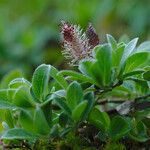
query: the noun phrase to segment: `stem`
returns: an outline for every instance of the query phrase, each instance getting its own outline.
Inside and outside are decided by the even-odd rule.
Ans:
[[[125,102],[125,100],[106,100],[102,101],[97,101],[96,104],[97,106],[97,104],[102,105],[106,105],[104,104],[110,103],[119,104]]]
[[[103,94],[104,93],[106,93],[113,90],[114,88],[119,86],[124,83],[122,82],[124,81],[118,81],[117,83],[106,89],[102,90],[95,91],[97,92],[95,93],[99,95],[99,96]]]
[[[150,92],[149,94],[142,96],[138,96],[140,97],[135,98],[135,102],[141,99],[145,99],[149,97],[150,97]]]
[[[142,96],[137,97],[133,100],[128,100],[129,101],[131,102],[130,104],[130,110],[134,109],[134,111],[137,110],[143,110],[147,108],[150,108],[150,101],[139,102],[139,100],[145,99],[149,97],[150,97],[150,92],[149,94]],[[128,106],[129,108],[129,105],[125,105],[124,104],[128,101],[127,100],[120,100],[116,101],[118,100],[115,101],[111,100],[113,101],[106,100],[104,100],[106,101],[98,102],[95,104],[104,105],[105,107],[106,104],[111,103],[117,104],[124,105],[123,108],[124,107],[125,110]],[[108,110],[105,111],[109,114],[119,114],[119,113],[116,109],[115,107],[114,109]]]

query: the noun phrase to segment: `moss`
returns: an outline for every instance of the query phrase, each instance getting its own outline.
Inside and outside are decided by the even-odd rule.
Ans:
[[[103,149],[104,150],[126,150],[126,148],[123,144],[117,143],[108,143],[108,145],[107,143]]]

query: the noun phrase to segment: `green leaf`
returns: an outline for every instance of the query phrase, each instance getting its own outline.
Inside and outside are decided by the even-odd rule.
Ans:
[[[139,122],[134,122],[133,128],[132,129],[129,134],[129,137],[134,140],[140,142],[147,142],[145,141],[149,140],[148,134],[147,133],[147,129],[143,122],[141,121]]]
[[[115,37],[110,36],[112,35],[107,34],[107,40],[109,44],[110,44],[112,49],[115,50],[117,47],[117,43],[115,39],[113,38]]]
[[[78,82],[75,81],[73,82],[69,85],[67,89],[67,93],[66,97],[67,103],[70,109],[73,110],[83,99],[83,92],[81,86]]]
[[[7,109],[11,110],[17,108],[16,106],[6,101],[2,100],[0,100],[0,109],[5,109],[3,110]]]
[[[126,61],[125,72],[130,72],[136,69],[140,68],[140,66],[146,62],[148,60],[149,54],[145,52],[140,52],[142,53],[136,53],[130,56]]]
[[[32,86],[33,92],[37,99],[41,102],[43,102],[45,97],[48,93],[48,85],[50,74],[50,67],[51,69],[50,65],[47,65],[43,64],[39,66],[35,71],[33,75],[32,82]]]
[[[50,137],[53,138],[58,138],[59,134],[59,128],[58,124],[54,124],[56,125],[52,126],[50,133]]]
[[[93,60],[84,60],[80,61],[79,65],[79,69],[82,73],[83,74],[87,76],[92,77],[92,75],[91,68],[94,62]]]
[[[22,86],[18,88],[15,93],[13,97],[13,99],[12,103],[17,106],[19,107],[26,108],[32,107],[35,106],[35,102],[31,99],[33,98],[31,97],[29,88],[24,86]]]
[[[118,47],[117,48],[115,51],[112,51],[112,62],[113,66],[118,67],[120,63],[122,55],[124,51],[125,47],[125,45],[122,45]]]
[[[5,121],[9,127],[10,128],[14,128],[15,122],[14,118],[13,117],[12,110],[5,110],[5,115],[4,113],[5,117]]]
[[[139,95],[145,94],[145,93],[149,92],[149,87],[148,82],[144,80],[139,78],[129,77],[130,78],[126,78],[126,80],[131,80],[135,82],[135,86],[136,90],[137,91]]]
[[[136,52],[150,52],[150,41],[147,41],[142,43],[137,47]]]
[[[5,100],[3,101],[8,101],[8,90],[6,89],[1,89],[0,92],[0,99]]]
[[[136,75],[141,74],[145,71],[141,69],[139,70],[137,70],[126,73],[123,75],[123,79],[128,78],[126,77],[130,77]]]
[[[125,48],[125,50],[123,54],[122,60],[120,61],[125,61],[132,53],[135,49],[136,45],[138,41],[138,38],[134,38],[136,39],[131,40],[127,45]]]
[[[127,119],[126,121],[123,117],[119,116],[117,116],[113,117],[113,118],[110,125],[110,135],[111,139],[116,141],[117,140],[121,138],[127,134],[130,130],[131,129],[129,123]]]
[[[107,131],[109,129],[110,123],[110,119],[107,113],[106,112],[102,112],[95,107],[94,107],[89,115],[89,122],[90,122],[98,128],[103,131]]]
[[[50,130],[49,124],[48,123],[42,110],[39,106],[37,106],[35,112],[34,117],[34,121],[33,126],[37,134],[38,133],[42,135],[46,135],[49,134]]]
[[[150,81],[150,71],[147,71],[143,73],[143,78],[148,81]]]
[[[94,105],[95,101],[94,93],[93,92],[89,92],[85,94],[84,97],[84,101],[85,99],[88,103],[86,108],[82,116],[84,117],[82,117],[84,121],[88,116]]]
[[[88,102],[86,101],[82,101],[84,102],[79,103],[74,109],[72,112],[72,119],[77,122],[81,120],[82,118],[82,116],[87,106]]]
[[[65,138],[66,135],[70,132],[72,132],[70,131],[74,129],[71,127],[67,127],[65,128],[60,132],[60,136],[61,138]]]
[[[16,78],[21,77],[23,76],[21,71],[17,69],[15,70],[14,70],[5,75],[1,81],[0,87],[3,88],[7,88],[9,83],[11,83],[9,82]]]
[[[65,71],[61,71],[57,74],[60,74],[70,76],[74,78],[76,80],[83,81],[84,82],[88,82],[92,84],[96,84],[96,82],[91,78],[85,75],[78,73],[74,71],[64,70]]]
[[[27,80],[23,78],[17,78],[15,79],[10,82],[8,86],[10,87],[8,88],[17,88],[21,86],[24,86],[31,87],[31,83]]]
[[[124,71],[125,65],[127,59],[132,53],[135,49],[138,39],[139,38],[136,38],[132,40],[126,45],[128,46],[126,46],[121,59],[120,66],[120,71],[119,75],[122,75],[123,71]]]
[[[106,142],[108,138],[108,133],[101,130],[100,130],[97,135],[97,136],[101,141]]]
[[[59,123],[61,127],[65,127],[67,124],[69,120],[69,118],[67,114],[63,112],[63,113],[60,114],[59,119]]]
[[[109,45],[105,45],[98,47],[98,46],[94,49],[96,52],[96,59],[97,61],[92,65],[91,70],[93,75],[98,83],[102,86],[108,86],[110,84],[111,80],[112,58],[112,53],[111,49]]]
[[[52,66],[51,67],[50,72],[50,76],[55,79],[58,84],[64,89],[66,89],[68,85],[66,81],[61,74],[59,74],[58,70]]]
[[[84,74],[88,76],[93,79],[95,85],[100,86],[108,86],[110,84],[111,80],[112,58],[112,54],[110,46],[107,44],[104,45],[96,46],[94,50],[95,54],[95,59],[81,61],[79,65],[79,70]]]
[[[66,93],[65,90],[59,90],[55,92],[53,92],[53,93],[48,95],[46,98],[45,102],[41,104],[43,105],[42,106],[57,98],[65,98],[66,97]]]
[[[31,111],[28,111],[22,110],[19,115],[19,122],[22,128],[28,131],[34,131],[33,124],[33,115]]]
[[[96,65],[98,66],[93,66],[95,65],[95,60],[91,59],[92,60],[84,60],[80,62],[79,66],[79,70],[85,75],[91,78],[94,82],[94,84],[98,86],[99,87],[100,86],[98,81],[99,79],[99,76],[98,78],[96,77],[100,75],[97,74],[97,71],[96,73],[94,72],[93,74],[92,69],[94,67],[95,67],[95,71],[96,70],[100,69],[97,67],[99,67],[97,62]]]
[[[70,116],[71,115],[71,111],[67,104],[66,105],[65,99],[61,98],[55,98],[54,100],[57,105],[66,113]]]
[[[0,138],[3,139],[12,140],[16,139],[23,140],[34,139],[37,137],[28,132],[23,129],[15,128],[12,129],[10,129],[3,133],[2,137]]]
[[[52,111],[51,102],[50,102],[45,105],[41,107],[47,121],[50,126],[52,119]]]
[[[8,101],[12,103],[13,99],[14,96],[17,90],[17,89],[12,88],[14,89],[10,88],[8,89],[6,89],[7,95],[7,97]]]

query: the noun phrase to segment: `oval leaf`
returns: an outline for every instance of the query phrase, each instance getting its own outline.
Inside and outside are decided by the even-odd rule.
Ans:
[[[47,121],[41,108],[37,106],[36,111],[35,109],[34,121],[34,125],[33,125],[36,132],[37,133],[44,135],[46,135],[50,132],[50,128]]]
[[[90,114],[89,115],[89,121],[98,128],[103,131],[107,131],[109,129],[110,123],[110,119],[107,113],[106,112],[102,112],[96,108],[93,108]]]
[[[140,66],[146,62],[148,60],[149,54],[145,52],[140,52],[142,53],[136,53],[132,55],[127,59],[125,68],[125,72],[130,72],[136,69],[142,69],[143,67],[140,68]]]
[[[19,118],[19,122],[22,128],[28,131],[34,131],[33,124],[33,116],[31,112],[30,111],[26,111],[22,110],[20,113]]]
[[[107,44],[102,46],[98,46],[93,50],[96,51],[96,60],[97,60],[93,65],[91,68],[92,69],[93,77],[94,75],[97,81],[98,81],[100,85],[104,86],[108,86],[110,84],[111,80],[112,58],[112,52],[110,46]]]
[[[13,99],[12,103],[17,106],[20,107],[27,108],[35,106],[34,105],[34,101],[33,101],[31,96],[30,93],[30,89],[29,88],[24,86],[25,87],[21,86],[23,87],[18,88],[15,93],[13,97]]]
[[[115,50],[117,47],[117,43],[115,39],[113,38],[115,37],[110,36],[112,35],[107,34],[107,40],[109,44],[110,44],[112,49]]]
[[[37,137],[28,132],[23,129],[15,128],[12,129],[10,129],[3,133],[2,137],[1,138],[1,139],[14,140],[15,139],[24,140],[28,139],[26,140],[30,139],[34,139]]]
[[[73,82],[68,86],[67,91],[66,100],[67,98],[67,103],[70,109],[73,110],[83,99],[83,92],[81,86],[78,82],[75,81]]]
[[[33,75],[32,82],[32,86],[33,92],[36,97],[40,102],[44,101],[45,96],[48,94],[48,85],[50,74],[50,65],[47,65],[43,64],[39,66],[35,71]]]
[[[85,110],[87,106],[88,102],[86,101],[84,101],[82,102],[76,106],[74,110],[72,112],[72,119],[76,121],[77,122],[81,120],[82,118],[83,113]]]
[[[131,128],[130,127],[129,122],[128,124],[128,120],[125,120],[123,117],[119,116],[115,116],[112,120],[110,126],[110,136],[112,139],[113,140],[117,140],[121,138],[129,132]]]

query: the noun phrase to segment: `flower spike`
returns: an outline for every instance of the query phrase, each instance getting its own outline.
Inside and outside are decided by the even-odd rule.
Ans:
[[[77,66],[80,60],[92,58],[92,50],[96,45],[98,42],[98,40],[97,39],[98,38],[97,34],[95,32],[94,28],[90,28],[92,27],[88,28],[87,36],[86,34],[82,32],[82,30],[79,26],[70,24],[66,22],[62,21],[61,24],[61,33],[63,37],[63,47],[64,49],[62,53],[65,57],[66,58],[71,60],[70,65]],[[89,38],[87,37],[91,35],[91,38]],[[93,40],[96,39],[96,41],[95,43]],[[95,37],[97,36],[97,38]],[[92,38],[94,39],[91,39]]]

